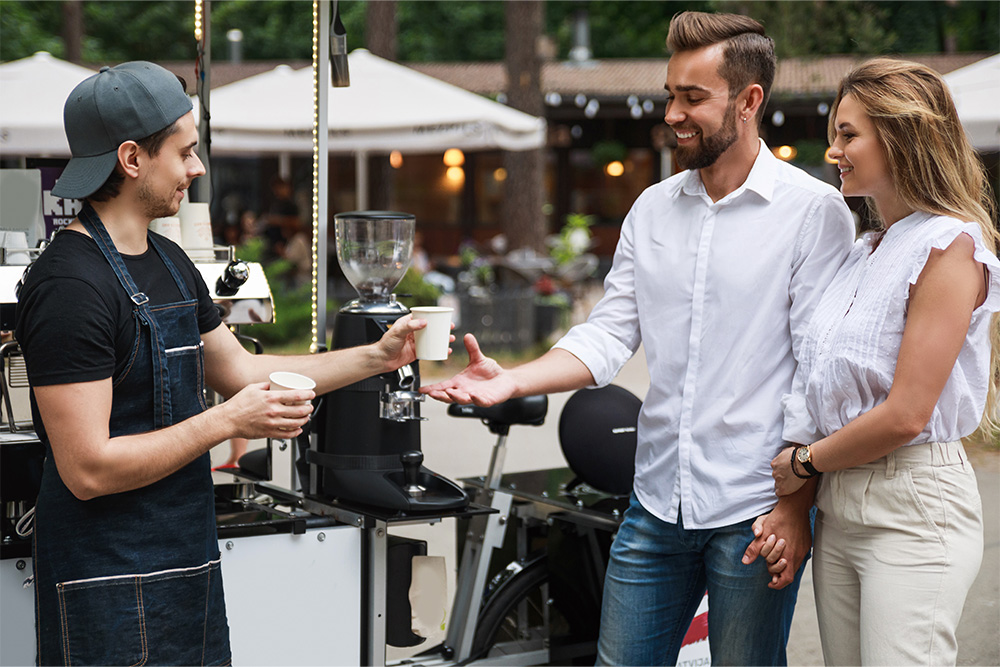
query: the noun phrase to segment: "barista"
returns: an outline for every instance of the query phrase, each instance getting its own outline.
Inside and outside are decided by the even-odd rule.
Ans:
[[[278,369],[308,374],[321,394],[414,361],[413,331],[425,325],[403,317],[378,343],[316,355],[286,356],[250,355],[221,322],[200,274],[179,247],[147,229],[152,219],[176,214],[187,187],[206,172],[195,151],[198,136],[191,102],[177,78],[157,64],[132,62],[101,70],[76,87],[65,104],[64,121],[73,156],[52,194],[86,201],[80,216],[54,238],[29,272],[19,301],[16,333],[24,351],[32,393],[33,421],[47,454],[35,518],[36,628],[39,664],[228,664],[231,659],[216,534],[209,449],[231,438],[295,438],[309,419],[313,391],[268,392],[267,375]],[[208,409],[203,399],[206,384],[228,400]]]

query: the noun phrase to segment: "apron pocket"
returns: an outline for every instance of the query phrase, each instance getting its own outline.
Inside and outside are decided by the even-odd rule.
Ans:
[[[229,658],[228,631],[224,612],[212,603],[212,591],[222,586],[219,560],[198,567],[169,570],[141,575],[125,575],[57,583],[63,651],[66,664],[136,665],[151,664],[205,664],[225,661]],[[210,648],[206,656],[206,643]]]

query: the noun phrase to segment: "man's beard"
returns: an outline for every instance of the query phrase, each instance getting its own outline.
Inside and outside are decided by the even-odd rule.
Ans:
[[[148,181],[141,183],[138,189],[138,198],[142,205],[144,215],[153,219],[165,217],[169,217],[177,215],[179,207],[175,203],[172,196],[167,198],[159,197],[149,185]]]
[[[680,169],[702,169],[712,166],[725,151],[734,144],[737,138],[736,109],[734,100],[728,105],[722,125],[714,134],[707,136],[702,133],[700,142],[697,146],[689,147],[678,146],[675,150],[675,155]]]

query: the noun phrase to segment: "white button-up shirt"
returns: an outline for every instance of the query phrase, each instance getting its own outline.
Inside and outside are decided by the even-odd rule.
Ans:
[[[687,528],[711,528],[733,524],[766,512],[777,503],[769,463],[783,445],[781,396],[790,391],[803,331],[823,291],[847,255],[854,238],[853,218],[837,190],[776,159],[761,141],[759,154],[745,183],[714,204],[706,192],[697,171],[682,172],[642,192],[625,219],[612,268],[605,281],[605,294],[586,322],[573,328],[555,345],[572,353],[588,367],[598,387],[609,384],[642,342],[646,351],[651,383],[639,417],[634,488],[641,505],[660,519],[676,524],[680,513]]]

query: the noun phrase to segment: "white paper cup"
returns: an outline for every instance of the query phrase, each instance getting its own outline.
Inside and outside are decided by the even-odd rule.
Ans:
[[[309,377],[293,372],[279,372],[272,372],[269,377],[270,386],[269,389],[273,391],[306,390],[314,390],[317,384]]]
[[[416,355],[417,360],[433,360],[438,361],[447,360],[451,333],[451,320],[454,309],[450,307],[431,306],[415,307],[410,309],[414,319],[422,319],[427,321],[427,326],[422,329],[415,331]]]
[[[183,246],[183,239],[182,239],[180,218],[175,216],[170,217],[158,218],[152,221],[150,227],[151,231],[155,232],[167,238],[175,243],[179,246]]]
[[[178,216],[180,221],[180,227],[183,248],[192,259],[209,260],[214,259],[213,240],[209,204],[200,202],[189,202],[186,197],[181,204]]]

